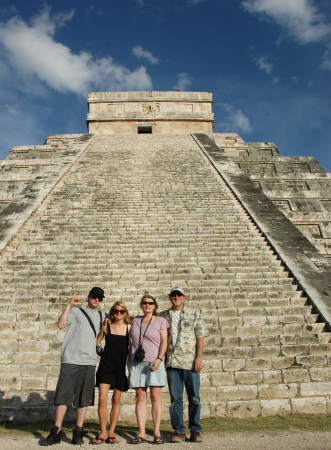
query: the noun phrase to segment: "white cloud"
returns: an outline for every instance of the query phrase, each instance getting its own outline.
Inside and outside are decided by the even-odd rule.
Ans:
[[[228,115],[226,121],[220,123],[220,127],[224,129],[227,132],[238,132],[250,133],[253,131],[248,117],[245,116],[241,109],[236,109],[231,105],[226,103],[223,106]]]
[[[296,40],[302,44],[321,41],[331,34],[331,25],[325,22],[323,15],[319,13],[317,8],[312,0],[246,0],[241,2],[243,6],[249,13],[255,13],[265,15],[272,18],[275,22],[286,29]]]
[[[19,105],[16,104],[14,105],[5,104],[4,106],[7,111],[9,115],[14,116],[21,115],[22,113],[22,111]]]
[[[257,65],[261,71],[265,72],[266,74],[271,75],[273,72],[273,64],[269,62],[267,58],[265,57],[259,57],[261,58],[257,58],[254,60]],[[274,76],[272,76],[271,79],[273,84],[277,84],[279,80],[278,77]]]
[[[187,87],[191,85],[192,84],[192,80],[190,76],[187,73],[183,72],[184,73],[180,73],[177,75],[178,81],[177,79],[177,84],[173,86],[173,89],[183,91],[185,91]]]
[[[261,58],[257,58],[255,61],[258,67],[263,71],[268,74],[271,74],[273,71],[273,64],[268,62],[267,58],[265,57],[259,57]]]
[[[138,58],[146,59],[149,62],[154,65],[155,64],[157,64],[159,60],[153,56],[151,52],[148,51],[143,49],[141,45],[136,45],[132,50],[133,54]]]
[[[70,48],[58,42],[54,38],[55,31],[73,17],[73,12],[55,16],[51,18],[47,10],[33,20],[30,25],[16,16],[6,23],[0,23],[0,36],[1,52],[5,56],[16,78],[20,76],[26,85],[33,84],[38,80],[57,91],[62,92],[73,92],[77,94],[86,96],[87,92],[91,90],[152,90],[152,82],[144,67],[142,66],[133,71],[121,65],[114,63],[113,59],[109,56],[102,58],[95,58],[90,52],[82,51],[78,54],[74,54]]]

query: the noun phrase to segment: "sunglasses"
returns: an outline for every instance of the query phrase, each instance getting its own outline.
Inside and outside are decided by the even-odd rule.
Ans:
[[[95,297],[91,297],[93,300],[101,302],[103,301],[103,298]]]
[[[126,313],[127,312],[123,309],[113,309],[113,314],[122,314],[122,315]]]
[[[182,293],[176,292],[169,295],[171,296],[169,297],[173,298],[177,297],[181,297],[184,295]]]
[[[146,306],[147,305],[155,305],[155,303],[153,302],[148,302],[144,301],[143,303],[142,301],[142,305]]]

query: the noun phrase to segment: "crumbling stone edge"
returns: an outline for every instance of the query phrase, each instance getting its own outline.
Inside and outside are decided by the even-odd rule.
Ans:
[[[63,177],[91,143],[95,137],[94,135],[82,135],[76,141],[68,145],[65,151],[47,165],[43,172],[32,181],[7,205],[0,211],[0,254],[8,244],[17,234],[21,228]]]
[[[277,254],[288,271],[295,280],[299,288],[304,292],[325,325],[327,330],[331,332],[331,266],[328,261],[319,251],[263,192],[257,188],[247,175],[233,162],[230,157],[223,153],[213,140],[205,134],[195,133],[192,137],[249,215],[253,221],[263,234],[271,247]]]

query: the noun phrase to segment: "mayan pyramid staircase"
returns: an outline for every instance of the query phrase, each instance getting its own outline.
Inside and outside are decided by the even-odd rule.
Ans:
[[[36,195],[26,200],[26,191],[20,193],[19,203],[8,203],[1,213],[3,218],[7,217],[4,248],[0,256],[1,290],[1,419],[22,421],[53,417],[52,400],[59,370],[60,350],[64,332],[55,326],[58,318],[73,291],[78,291],[83,303],[91,286],[102,286],[106,291],[105,310],[116,300],[124,300],[133,316],[137,313],[141,296],[146,292],[156,295],[161,310],[169,307],[167,295],[173,283],[185,287],[189,306],[201,309],[211,335],[205,340],[204,367],[201,378],[202,416],[249,417],[303,413],[324,414],[331,412],[331,358],[330,331],[321,311],[316,307],[287,268],[283,260],[259,228],[256,221],[217,171],[217,147],[213,147],[208,155],[202,136],[180,135],[130,135],[90,136],[64,140],[57,145],[58,137],[49,138],[47,146],[65,148],[52,158],[31,189]],[[121,420],[134,420],[134,392],[130,391],[123,396]],[[20,211],[26,218],[17,224],[12,218],[17,204],[24,204]],[[163,394],[164,418],[168,415],[169,396],[166,387]],[[88,410],[89,417],[97,417],[97,406]],[[30,158],[37,157],[31,149]]]

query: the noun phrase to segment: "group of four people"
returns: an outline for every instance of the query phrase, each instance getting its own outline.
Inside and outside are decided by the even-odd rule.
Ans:
[[[147,403],[147,387],[150,391],[154,444],[164,444],[160,429],[162,411],[161,390],[168,380],[171,403],[169,410],[173,429],[172,443],[186,441],[183,404],[183,388],[184,384],[188,398],[188,413],[191,442],[202,442],[200,420],[201,406],[199,392],[204,338],[208,333],[204,326],[199,312],[186,306],[184,290],[177,286],[171,289],[169,296],[171,308],[158,314],[156,299],[150,295],[144,295],[139,303],[143,313],[131,319],[126,304],[116,301],[111,308],[107,317],[97,310],[104,297],[104,290],[96,286],[89,291],[87,307],[79,308],[72,308],[79,300],[75,292],[59,319],[58,328],[69,326],[62,345],[61,356],[61,368],[54,399],[56,407],[55,423],[49,435],[41,444],[50,445],[60,442],[62,424],[68,406],[76,406],[76,426],[73,431],[72,444],[82,444],[84,432],[83,426],[87,407],[94,404],[95,384],[99,389],[99,399],[98,412],[100,424],[100,433],[91,443],[98,444],[105,442],[113,444],[119,442],[115,436],[115,429],[120,413],[120,405],[121,395],[131,387],[136,390],[136,414],[139,430],[137,436],[132,439],[131,444],[138,444],[146,440]],[[96,354],[96,344],[100,343],[104,336],[106,344],[102,353],[95,380]],[[107,405],[109,389],[113,389],[112,404],[109,419],[110,426],[107,433],[108,412]]]

